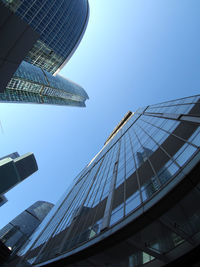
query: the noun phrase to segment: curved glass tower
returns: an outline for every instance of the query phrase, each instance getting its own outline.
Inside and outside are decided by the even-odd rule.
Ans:
[[[49,72],[54,73],[69,59],[77,47],[85,31],[87,25],[89,14],[89,9],[88,0],[59,0],[61,1],[49,0],[1,0],[5,5],[30,26],[33,30],[39,34],[39,38],[24,60]]]
[[[157,266],[183,266],[175,261],[181,261],[181,257],[190,251],[200,246],[200,210],[199,206],[200,196],[200,180],[199,176],[200,168],[200,95],[166,102],[138,109],[135,113],[128,112],[111,134],[100,151],[74,180],[71,186],[52,210],[38,230],[32,235],[30,243],[20,253],[27,260],[35,266],[66,266],[112,266],[116,267]]]
[[[13,13],[38,36],[39,36],[15,73],[12,78],[7,84],[6,89],[0,93],[0,102],[33,103],[45,104],[68,105],[84,107],[88,96],[82,87],[58,75],[57,74],[69,59],[79,45],[84,33],[88,22],[89,10],[88,0],[62,0],[58,1],[52,0],[0,0],[11,12],[11,18]]]

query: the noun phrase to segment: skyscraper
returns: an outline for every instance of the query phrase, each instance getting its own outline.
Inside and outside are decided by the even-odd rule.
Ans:
[[[79,0],[75,1],[71,0],[60,1],[59,3],[52,0],[11,0],[0,0],[9,13],[5,20],[6,21],[13,17],[14,19],[22,21],[23,27],[27,26],[33,32],[35,37],[32,42],[32,47],[28,50],[24,60],[15,73],[10,81],[8,75],[7,80],[7,88],[2,88],[5,83],[5,77],[0,90],[0,101],[17,102],[29,102],[33,103],[84,106],[84,102],[88,97],[84,90],[79,86],[61,77],[56,75],[59,71],[66,63],[72,55],[83,37],[87,25],[89,14],[89,6],[87,0]],[[11,28],[8,24],[5,35],[11,34],[16,31],[15,27]],[[7,62],[5,43],[1,52],[5,57],[4,62]],[[25,47],[24,37],[20,46]],[[15,42],[13,46],[17,45],[19,37]],[[11,53],[17,54],[18,50]]]
[[[15,152],[0,159],[0,197],[4,194],[9,190],[19,183],[38,170],[38,168],[36,160],[33,153],[27,153],[21,156],[16,152]]]
[[[28,239],[30,236],[39,225],[49,212],[53,206],[51,203],[43,201],[38,201],[35,203],[16,217],[9,223],[0,230],[0,240],[8,247],[14,252],[18,251],[24,244]]]
[[[121,266],[125,267],[142,266],[161,266],[173,264],[178,261],[187,262],[189,252],[200,246],[200,210],[199,206],[200,196],[199,188],[200,184],[199,172],[200,168],[200,95],[189,97],[140,108],[134,113],[128,112],[111,134],[100,151],[74,180],[72,184],[41,225],[39,229],[33,234],[29,243],[20,253],[27,261],[35,266],[85,266]]]
[[[0,94],[0,102],[11,102],[15,103],[20,102],[26,103],[45,104],[67,105],[74,106],[78,106],[85,107],[85,101],[88,97],[87,93],[78,85],[66,79],[59,75],[53,76],[52,74],[24,61],[23,61],[13,76],[11,80],[7,85],[5,92]]]
[[[14,159],[20,156],[18,152],[14,152],[14,153],[8,155],[0,158],[0,160],[4,159],[10,157],[8,158]],[[7,199],[4,195],[0,195],[0,207],[5,204],[8,200]]]
[[[25,58],[26,61],[47,71],[53,73],[57,72],[62,66],[70,57],[74,52],[82,38],[87,25],[89,14],[89,6],[87,0],[63,0],[56,2],[53,0],[11,0],[1,0],[1,2],[15,14],[29,25],[30,25],[33,30],[39,34],[39,38],[35,43],[32,49],[30,50]]]

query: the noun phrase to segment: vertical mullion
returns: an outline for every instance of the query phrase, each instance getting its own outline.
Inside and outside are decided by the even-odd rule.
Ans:
[[[92,181],[90,185],[87,189],[86,191],[89,192],[93,185],[95,181],[100,168],[103,162],[103,159],[102,159],[95,173],[94,177],[91,177]],[[66,241],[68,238],[72,230],[72,227],[70,227],[62,241],[60,246],[59,251],[60,252],[62,251]],[[85,198],[82,200],[82,204],[79,207],[79,212],[83,206],[88,196],[88,194],[85,194]],[[78,229],[78,224],[77,226],[77,231]],[[95,166],[92,168],[95,168],[96,164]],[[73,236],[76,234],[75,232]]]
[[[137,168],[136,161],[135,157],[134,152],[132,141],[130,136],[130,132],[128,132],[128,134],[130,142],[131,149],[134,162],[135,166],[137,180],[138,186],[140,197],[141,203],[143,203],[143,199],[141,190],[141,186],[139,178],[139,176]]]
[[[106,206],[102,223],[101,227],[101,231],[106,230],[104,229],[108,228],[110,220],[112,208],[112,205],[114,196],[117,173],[118,164],[119,160],[120,150],[121,139],[118,144],[118,150],[116,154],[117,154],[114,165],[112,179],[110,183],[109,193],[108,196],[106,204]]]
[[[150,160],[149,161],[149,157],[147,155],[147,160],[153,171],[155,177],[159,185],[160,187],[161,185],[160,180],[158,178],[154,168]],[[136,132],[135,133],[135,129],[134,132],[138,141],[143,149],[145,148],[144,147],[139,138]],[[145,154],[146,154],[145,150],[144,149]]]

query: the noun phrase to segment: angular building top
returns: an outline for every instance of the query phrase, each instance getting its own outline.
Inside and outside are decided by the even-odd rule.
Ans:
[[[87,25],[89,14],[89,7],[88,0],[66,0],[62,1],[48,0],[11,0],[1,0],[4,4],[31,27],[40,36],[25,58],[25,61],[40,67],[48,72],[55,73],[71,56],[77,47],[85,31]]]
[[[5,193],[13,187],[19,183],[38,170],[38,168],[36,160],[33,153],[28,153],[22,156],[18,157],[17,152],[7,156],[0,160],[0,195],[4,194]]]
[[[27,260],[37,266],[75,266],[79,267],[92,265],[97,266],[114,266],[133,267],[145,265],[149,267],[162,266],[172,263],[176,259],[200,245],[200,211],[199,207],[200,195],[200,180],[199,176],[200,168],[200,95],[185,98],[140,108],[134,113],[122,120],[102,149],[76,178],[41,226],[31,237],[31,242],[20,253]],[[174,266],[183,266],[176,263]]]
[[[5,204],[8,200],[7,199],[4,195],[0,195],[0,207]]]

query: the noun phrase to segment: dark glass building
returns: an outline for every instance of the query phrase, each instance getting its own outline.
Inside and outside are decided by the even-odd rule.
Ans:
[[[30,103],[81,106],[85,106],[85,100],[89,98],[83,88],[76,84],[58,75],[57,74],[70,58],[78,46],[83,36],[88,22],[89,14],[89,9],[88,0],[63,0],[59,1],[51,0],[0,0],[0,25],[4,30],[0,36],[3,40],[3,44],[0,44],[0,54],[2,54],[4,66],[0,66],[0,71],[4,74],[0,80],[0,102]],[[28,50],[26,47],[26,38],[30,40],[27,44]],[[14,38],[6,38],[7,34]],[[3,16],[7,12],[7,17]],[[13,43],[10,48],[9,43]],[[27,31],[27,35],[23,33]],[[12,62],[11,66],[8,62]],[[26,50],[26,53],[21,53]],[[22,32],[24,35],[22,39]]]
[[[190,253],[199,248],[200,242],[200,180],[199,176],[200,170],[200,95],[189,97],[140,108],[134,113],[128,112],[111,134],[100,151],[74,180],[71,186],[52,210],[40,227],[32,236],[29,244],[18,253],[35,266],[74,266],[79,267],[100,266],[130,267],[143,266],[191,266],[186,264]],[[193,256],[189,263],[195,260]]]
[[[87,25],[89,14],[89,9],[88,0],[62,0],[58,1],[52,0],[1,0],[1,2],[32,28],[35,32],[39,34],[39,38],[35,43],[32,49],[30,50],[25,58],[26,61],[34,65],[38,66],[47,71],[53,73],[57,72],[60,68],[71,56],[77,47],[85,31]]]
[[[27,153],[21,156],[16,152],[11,154],[10,154],[0,159],[0,196],[2,197],[3,193],[4,194],[16,185],[21,182],[28,177],[38,170],[37,162],[33,153]]]
[[[38,201],[35,203],[16,217],[9,223],[0,230],[0,240],[8,247],[15,253],[21,248],[28,239],[30,236],[39,225],[49,212],[53,206],[51,203],[43,201]]]

